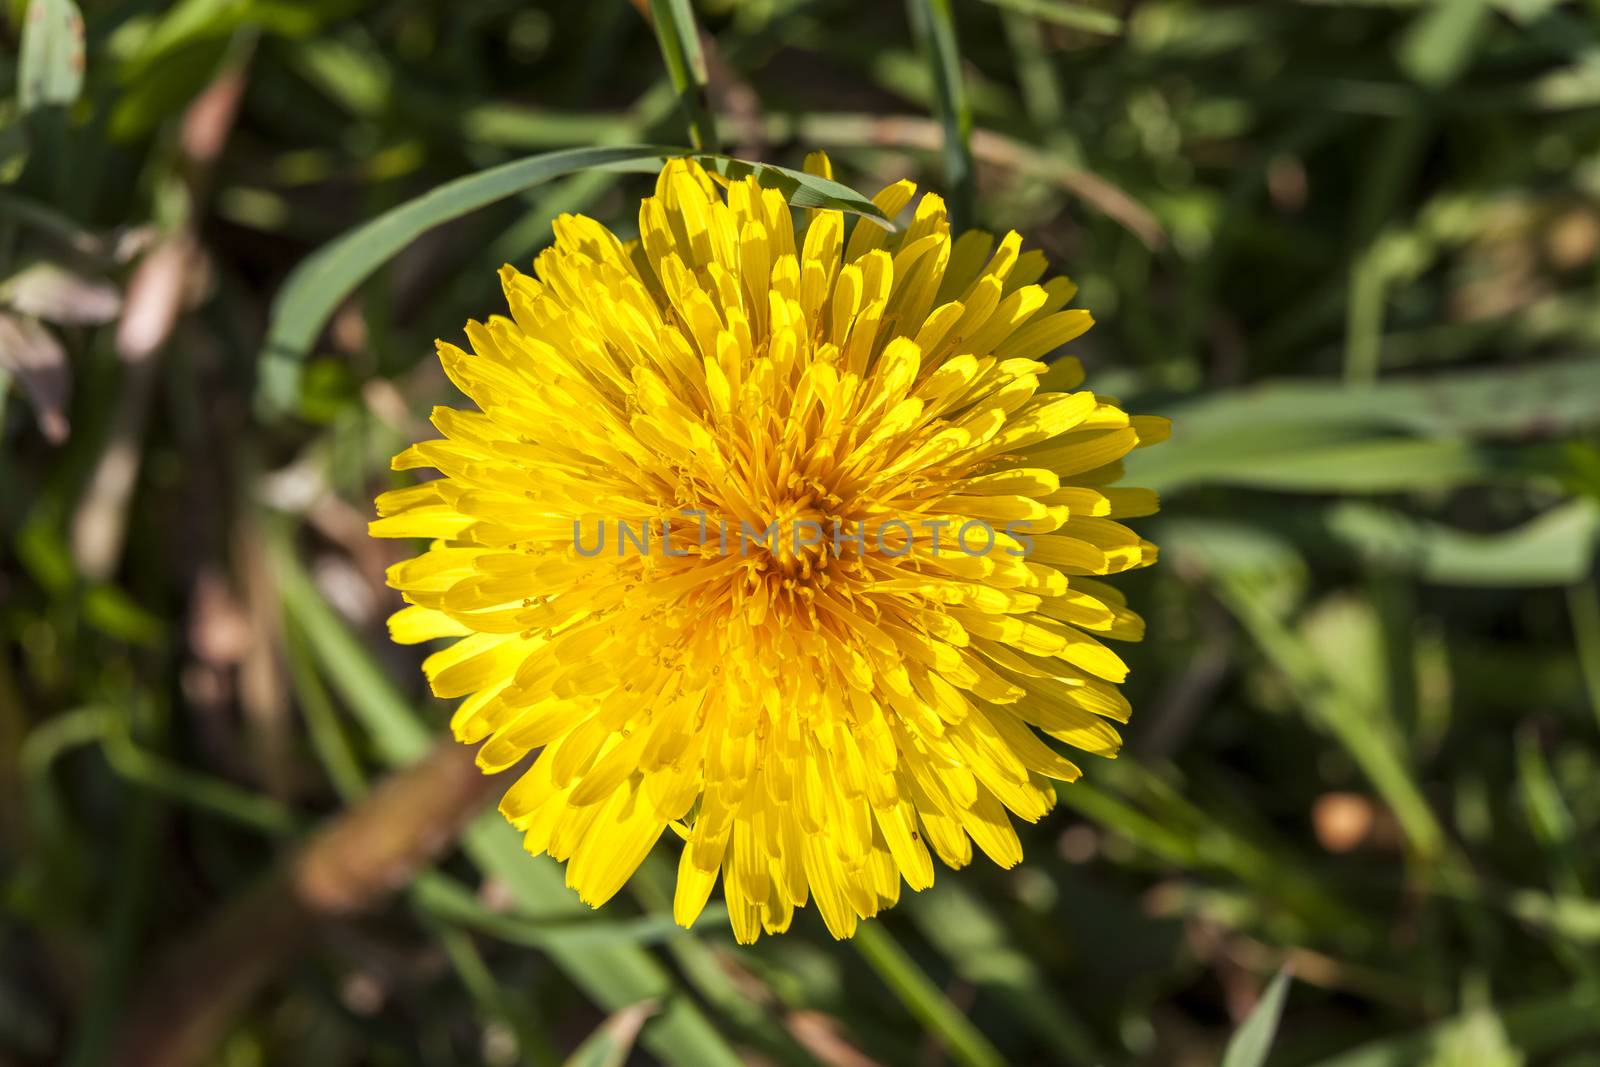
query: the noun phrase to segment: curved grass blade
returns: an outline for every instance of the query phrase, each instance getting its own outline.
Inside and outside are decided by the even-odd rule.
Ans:
[[[28,6],[23,27],[18,60],[18,103],[24,113],[47,107],[65,108],[77,100],[84,80],[85,61],[84,22],[75,4],[68,0],[33,0]]]
[[[761,187],[779,190],[793,207],[837,210],[859,215],[893,232],[896,227],[870,199],[850,187],[831,179],[776,165],[742,160],[722,155],[695,154],[694,158],[704,167],[730,180],[740,180],[752,176]]]
[[[607,166],[643,170],[672,148],[636,145],[577,149],[543,154],[496,167],[446,183],[362,225],[318,250],[293,272],[273,303],[269,330],[261,357],[257,395],[271,414],[292,411],[298,394],[300,363],[338,304],[373,272],[425,232],[556,177],[591,168]]]
[[[659,1011],[659,1005],[652,1001],[644,1001],[617,1011],[567,1059],[562,1067],[623,1067],[646,1020]]]
[[[572,149],[529,157],[448,182],[350,231],[312,254],[291,274],[273,303],[268,334],[260,358],[257,403],[267,415],[283,415],[296,409],[302,361],[341,302],[382,265],[425,232],[552,179],[585,170],[653,173],[671,157],[693,154],[675,146],[629,145]],[[794,206],[831,208],[859,214],[892,229],[892,225],[868,198],[840,183],[781,167],[706,154],[693,155],[703,166],[731,179],[753,176],[762,186],[779,189]]]
[[[914,29],[931,67],[936,90],[937,108],[944,133],[943,158],[954,230],[973,225],[976,200],[976,177],[971,147],[972,115],[965,95],[957,37],[950,0],[910,0],[910,11]]]
[[[1525,1057],[1533,1057],[1564,1048],[1593,1048],[1591,1043],[1600,1032],[1600,993],[1587,984],[1579,983],[1560,993],[1539,995],[1509,1005],[1497,1013],[1507,1041]],[[1406,1067],[1427,1062],[1443,1048],[1447,1048],[1453,1036],[1471,1024],[1471,1013],[1452,1017],[1400,1036],[1376,1040],[1317,1062],[1313,1067]]]
[[[983,0],[991,5],[1068,28],[1097,34],[1116,35],[1123,33],[1123,19],[1115,13],[1070,0]]]
[[[982,1032],[954,1006],[887,931],[881,921],[866,921],[859,926],[853,939],[854,946],[909,1012],[943,1042],[952,1061],[965,1067],[1002,1067],[1006,1060]]]
[[[1220,1067],[1261,1067],[1265,1063],[1278,1027],[1290,983],[1289,973],[1285,970],[1276,975],[1248,1017],[1228,1043]]]
[[[698,28],[689,0],[649,0],[650,18],[673,86],[688,123],[691,140],[696,150],[716,152],[719,146],[715,123],[707,104],[707,67],[701,48]]]

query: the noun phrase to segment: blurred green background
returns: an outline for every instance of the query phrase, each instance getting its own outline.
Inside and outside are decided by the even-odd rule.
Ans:
[[[364,536],[392,452],[423,435],[430,404],[457,403],[430,344],[501,308],[495,267],[530,263],[559,211],[585,211],[627,233],[649,178],[588,169],[524,189],[409,242],[333,313],[297,376],[260,373],[273,300],[292,268],[347,229],[459,176],[560,147],[687,142],[685,115],[652,26],[627,0],[81,0],[6,0],[0,44],[0,1065],[885,1064],[1215,1065],[1281,968],[1294,975],[1267,1063],[1281,1067],[1595,1067],[1600,1061],[1600,607],[1592,562],[1600,521],[1600,4],[1527,0],[1255,2],[996,0],[697,0],[710,111],[731,154],[793,166],[819,146],[855,189],[913,176],[989,228],[1016,228],[1076,280],[1099,325],[1076,345],[1094,389],[1177,421],[1173,442],[1130,461],[1130,482],[1162,489],[1161,565],[1121,583],[1151,625],[1132,655],[1135,715],[1121,759],[1090,762],[1008,873],[979,861],[836,944],[810,912],[788,934],[737,950],[715,905],[689,934],[670,923],[671,846],[606,910],[592,914],[500,823],[463,755],[438,744],[447,710],[426,697],[415,652],[386,642],[383,567],[406,549]],[[1227,1067],[1261,1064],[1249,1030],[1228,1051]]]

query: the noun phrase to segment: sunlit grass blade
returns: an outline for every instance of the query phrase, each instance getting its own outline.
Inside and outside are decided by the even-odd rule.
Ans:
[[[85,69],[85,26],[81,15],[72,0],[32,0],[27,8],[19,51],[17,71],[17,100],[23,112],[49,107],[65,108],[77,99],[83,84]]]
[[[1123,31],[1123,19],[1113,12],[1070,0],[983,0],[992,5],[1072,29],[1098,34],[1117,35]]]
[[[1528,1058],[1564,1048],[1592,1047],[1579,1044],[1600,1037],[1600,990],[1581,984],[1557,994],[1534,997],[1508,1005],[1498,1012],[1499,1021],[1510,1044]],[[1433,1062],[1432,1056],[1448,1046],[1451,1036],[1471,1021],[1470,1012],[1394,1038],[1381,1039],[1316,1062],[1312,1067],[1406,1067]]]
[[[1265,505],[1234,518],[1181,518],[1151,522],[1149,537],[1169,547],[1177,557],[1192,558],[1219,569],[1253,568],[1270,557],[1300,552],[1326,562],[1360,563],[1383,575],[1409,575],[1426,584],[1472,588],[1536,588],[1569,585],[1590,572],[1600,540],[1600,503],[1582,498],[1564,502],[1522,523],[1496,533],[1479,533],[1416,517],[1401,510],[1360,500],[1345,500],[1319,509],[1290,501]]]
[[[655,1001],[643,1001],[624,1008],[615,1013],[566,1060],[563,1067],[623,1067],[644,1023],[660,1009]]]
[[[290,413],[297,409],[302,361],[339,304],[386,262],[427,231],[560,176],[593,169],[646,173],[658,171],[667,158],[688,154],[684,149],[653,144],[573,149],[530,157],[450,181],[346,233],[302,262],[285,283],[273,303],[268,333],[258,365],[257,401],[272,416]],[[797,207],[829,207],[859,214],[886,226],[891,225],[869,199],[842,184],[781,167],[732,159],[724,156],[695,155],[704,166],[732,179],[752,175],[763,185],[778,189]]]
[[[1228,1043],[1221,1062],[1221,1067],[1263,1067],[1273,1044],[1290,984],[1290,976],[1286,970],[1276,975],[1250,1014]]]
[[[579,149],[544,154],[516,161],[448,182],[360,226],[322,248],[302,263],[284,284],[273,303],[271,321],[258,368],[258,398],[272,415],[292,412],[297,404],[300,364],[335,309],[366,278],[423,233],[551,179],[585,169],[608,166],[647,171],[655,168],[655,161],[676,151],[670,147],[638,145]]]
[[[978,1028],[952,1004],[878,921],[867,921],[858,927],[852,943],[909,1012],[943,1042],[952,1060],[964,1067],[1001,1067],[1006,1061]]]
[[[1387,381],[1358,388],[1343,388],[1332,382],[1279,382],[1217,393],[1163,409],[1174,421],[1179,448],[1140,450],[1126,459],[1130,480],[1165,491],[1202,484],[1225,484],[1295,491],[1373,492],[1441,488],[1467,483],[1564,479],[1578,461],[1563,447],[1539,443],[1538,438],[1600,425],[1600,360],[1565,360],[1530,366]]]
[[[1218,575],[1214,580],[1219,597],[1237,617],[1254,642],[1287,681],[1309,717],[1334,736],[1369,779],[1393,811],[1418,857],[1440,859],[1450,845],[1404,754],[1398,752],[1388,706],[1364,706],[1352,690],[1330,678],[1315,649],[1276,614],[1256,575]]]
[[[1053,991],[1044,971],[1023,945],[1017,944],[997,910],[989,906],[958,879],[946,879],[931,890],[911,896],[905,903],[924,937],[948,958],[959,975],[971,984],[992,989],[1006,1010],[1022,1021],[1066,1062],[1088,1064],[1104,1059],[1076,1008]]]
[[[1574,584],[1568,589],[1567,600],[1573,635],[1586,693],[1594,716],[1600,722],[1600,593],[1593,578],[1587,578]]]
[[[692,143],[698,151],[717,152],[719,145],[715,124],[707,103],[707,69],[701,46],[698,27],[689,0],[649,0],[650,17],[667,70],[687,120]]]
[[[951,0],[909,0],[911,18],[921,47],[931,67],[935,86],[938,115],[943,129],[943,161],[953,225],[957,229],[972,227],[976,205],[976,171],[970,142],[973,122],[965,90]]]

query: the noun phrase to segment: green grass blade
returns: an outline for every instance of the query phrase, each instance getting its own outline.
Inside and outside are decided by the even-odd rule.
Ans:
[[[1533,998],[1505,1007],[1498,1015],[1511,1046],[1530,1057],[1569,1046],[1577,1049],[1580,1041],[1600,1037],[1600,993],[1590,987],[1580,985],[1558,994]],[[1429,1062],[1431,1054],[1448,1047],[1452,1036],[1472,1020],[1468,1013],[1399,1037],[1377,1040],[1318,1062],[1313,1067],[1411,1067]]]
[[[1574,359],[1512,369],[1466,372],[1344,388],[1333,382],[1277,382],[1217,393],[1165,407],[1161,412],[1174,418],[1176,447],[1140,450],[1126,460],[1130,482],[1168,491],[1204,484],[1224,484],[1294,491],[1377,492],[1448,487],[1467,483],[1565,476],[1574,461],[1563,449],[1525,441],[1600,425],[1600,360]]]
[[[273,302],[269,330],[259,362],[258,402],[268,414],[286,414],[297,407],[302,362],[338,305],[379,268],[418,237],[437,226],[510,197],[557,177],[592,169],[649,173],[659,170],[666,159],[686,153],[682,149],[654,144],[573,149],[529,157],[448,182],[358,227],[318,250],[293,272]],[[697,155],[703,166],[731,178],[753,176],[764,186],[780,189],[795,207],[823,207],[854,212],[888,227],[889,223],[871,201],[843,184],[780,167],[711,155]]]
[[[1248,1017],[1228,1043],[1221,1062],[1221,1067],[1262,1067],[1270,1051],[1280,1020],[1290,984],[1290,976],[1286,970],[1276,975]]]
[[[335,309],[365,279],[424,232],[560,176],[600,166],[647,171],[655,168],[659,159],[676,151],[666,147],[636,145],[578,149],[542,154],[506,164],[448,182],[360,226],[314,253],[291,274],[273,303],[270,326],[260,361],[258,395],[270,413],[287,413],[295,408],[298,394],[300,364]]]
[[[996,909],[988,906],[959,879],[943,879],[931,890],[918,893],[903,901],[924,937],[949,960],[960,976],[975,985],[992,989],[1000,1003],[1039,1037],[1063,1062],[1085,1064],[1103,1061],[1087,1025],[1076,1008],[1053,990],[1046,973],[1025,948],[1018,945]]]
[[[626,1007],[617,1012],[579,1046],[565,1062],[564,1067],[623,1067],[645,1021],[660,1009],[652,1000]]]
[[[870,199],[852,188],[837,181],[776,165],[742,160],[727,156],[698,154],[693,157],[705,168],[731,180],[753,177],[762,187],[779,190],[793,207],[844,211],[861,216],[892,232],[896,227]]]
[[[1212,569],[1252,569],[1271,556],[1283,556],[1298,548],[1307,558],[1356,562],[1385,574],[1405,574],[1431,585],[1483,588],[1568,586],[1590,572],[1600,540],[1600,503],[1582,497],[1557,505],[1523,523],[1496,533],[1468,531],[1413,516],[1399,509],[1351,499],[1318,510],[1293,501],[1268,504],[1226,519],[1191,517],[1156,520],[1149,525],[1149,536],[1181,556],[1201,556]]]
[[[951,1003],[877,920],[867,920],[858,927],[852,943],[911,1014],[943,1042],[952,1060],[967,1067],[1002,1067],[1005,1061],[983,1033]]]
[[[1123,33],[1123,19],[1112,12],[1069,0],[983,0],[991,5],[1068,28],[1097,34],[1116,35]]]
[[[84,21],[75,4],[68,0],[32,0],[25,17],[18,59],[17,99],[23,113],[47,107],[64,108],[76,101],[83,86],[85,63]]]
[[[1567,595],[1569,613],[1585,689],[1594,715],[1600,722],[1600,593],[1593,579],[1586,579],[1570,586]]]
[[[1366,706],[1360,697],[1331,677],[1310,644],[1275,614],[1255,579],[1242,574],[1218,575],[1215,581],[1218,597],[1236,616],[1257,647],[1282,674],[1309,716],[1339,741],[1393,811],[1416,855],[1440,860],[1450,844],[1404,754],[1396,749],[1388,706]]]
[[[931,68],[935,85],[938,116],[943,128],[943,155],[945,179],[948,190],[953,230],[968,228],[974,224],[976,204],[976,174],[970,142],[973,121],[965,90],[951,0],[910,0],[910,11],[914,29]]]
[[[707,69],[700,42],[699,31],[689,0],[650,0],[650,15],[660,49],[671,80],[688,123],[691,142],[698,151],[717,152],[719,145],[715,124],[707,104]]]

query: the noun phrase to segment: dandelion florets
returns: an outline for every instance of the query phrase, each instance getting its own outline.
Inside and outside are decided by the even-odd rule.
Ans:
[[[720,183],[691,160],[671,161],[639,211],[639,240],[622,241],[593,219],[562,215],[531,277],[507,266],[501,274],[511,314],[466,327],[471,351],[440,343],[443,369],[478,410],[435,409],[440,438],[397,455],[395,469],[435,468],[443,477],[381,495],[374,535],[431,539],[429,550],[389,571],[408,604],[390,620],[397,642],[456,639],[423,664],[436,696],[462,699],[451,726],[491,773],[532,761],[500,805],[532,851],[567,863],[567,883],[595,907],[615,894],[666,832],[682,839],[674,915],[692,924],[720,878],[738,940],[784,930],[810,899],[836,937],[934,879],[933,858],[960,868],[979,850],[1006,868],[1023,855],[1011,816],[1035,822],[1080,770],[1045,739],[1103,756],[1115,755],[1130,707],[1117,688],[1127,668],[1102,639],[1139,640],[1144,624],[1103,576],[1154,563],[1157,549],[1119,520],[1155,512],[1154,492],[1116,487],[1124,454],[1166,436],[1166,420],[1134,416],[1087,390],[1075,358],[1041,362],[1092,325],[1067,278],[1046,280],[1043,254],[975,230],[953,238],[941,198],[925,194],[902,233],[817,210],[798,231],[788,202],[752,178]],[[900,181],[873,198],[889,218],[911,204],[915,186]]]

